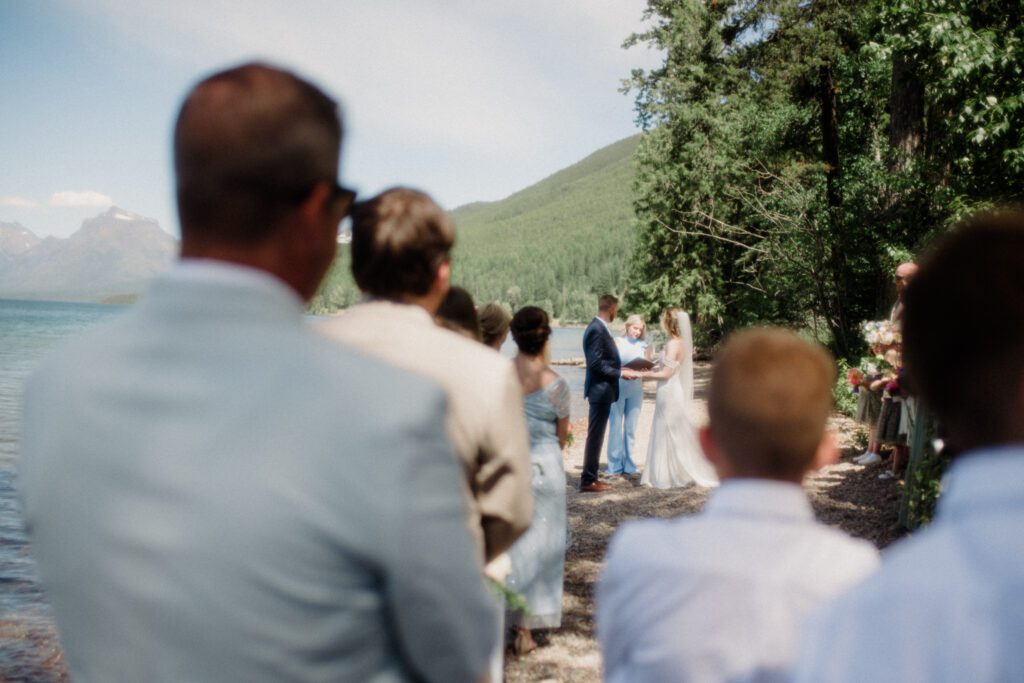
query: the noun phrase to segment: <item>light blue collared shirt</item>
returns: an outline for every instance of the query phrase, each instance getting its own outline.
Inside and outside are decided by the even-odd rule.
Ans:
[[[829,606],[807,627],[796,680],[821,682],[846,681],[926,681],[933,682],[1021,680],[1024,671],[1024,448],[1024,443],[978,450],[960,455],[949,470],[933,524],[887,551],[879,573]]]

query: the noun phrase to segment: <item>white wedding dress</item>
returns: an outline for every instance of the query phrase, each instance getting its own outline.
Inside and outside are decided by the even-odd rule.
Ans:
[[[719,482],[713,467],[704,456],[698,440],[691,407],[694,389],[692,356],[693,352],[692,335],[689,317],[686,312],[680,312],[678,320],[683,345],[683,358],[679,363],[666,359],[662,359],[662,364],[675,370],[667,379],[658,380],[655,409],[648,448],[647,459],[641,479],[642,484],[662,489],[684,486],[692,482],[705,487],[716,486]]]

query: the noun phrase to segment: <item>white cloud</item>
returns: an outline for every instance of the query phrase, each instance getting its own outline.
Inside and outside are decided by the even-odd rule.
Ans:
[[[632,33],[642,31],[647,0],[395,0],[304,0],[300,4],[277,0],[249,0],[242,11],[237,0],[65,0],[87,15],[101,16],[116,40],[128,48],[158,55],[178,73],[197,79],[226,65],[256,59],[291,67],[342,101],[348,131],[343,174],[363,190],[401,183],[427,188],[445,205],[504,197],[634,131],[632,99],[617,92],[633,68],[652,68],[663,57],[642,47],[624,51],[620,45]]]
[[[487,0],[449,0],[443,3],[408,0],[381,3],[377,0],[308,0],[297,7],[279,0],[252,0],[241,13],[236,0],[137,0],[131,4],[114,0],[78,0],[93,7],[106,5],[102,14],[128,38],[179,61],[195,63],[198,75],[212,67],[251,58],[262,58],[292,66],[343,99],[351,125],[363,135],[458,151],[527,159],[542,153],[565,136],[566,128],[586,129],[599,125],[600,107],[580,99],[582,90],[599,78],[603,91],[615,97],[619,78],[628,78],[630,67],[650,65],[642,50],[623,51],[619,46],[629,34],[642,28],[643,0]]]
[[[6,207],[25,208],[37,208],[40,204],[33,200],[20,197],[0,197],[0,206]]]
[[[105,208],[114,204],[113,200],[109,197],[98,192],[92,191],[63,191],[52,194],[49,200],[49,205],[56,207],[94,207]]]

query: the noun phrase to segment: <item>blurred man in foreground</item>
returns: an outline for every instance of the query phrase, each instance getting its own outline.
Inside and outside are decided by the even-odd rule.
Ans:
[[[799,681],[882,681],[979,682],[1020,680],[1024,667],[1024,454],[1024,214],[1014,210],[976,216],[944,238],[905,290],[903,318],[903,358],[919,398],[944,429],[946,446],[957,454],[945,479],[933,524],[890,550],[879,573],[829,606],[806,630],[806,642],[797,673]]]
[[[349,212],[355,195],[336,184],[342,126],[334,102],[314,86],[282,70],[251,63],[213,75],[195,86],[181,108],[175,129],[174,152],[182,242],[180,263],[115,323],[78,339],[49,358],[27,384],[19,466],[21,495],[42,582],[52,602],[72,679],[86,681],[472,681],[485,671],[496,617],[465,522],[458,469],[443,429],[444,396],[436,387],[357,354],[339,349],[304,328],[303,309],[334,258],[338,222]],[[401,413],[390,409],[396,394],[413,398]]]
[[[628,523],[613,537],[598,593],[598,629],[609,682],[701,681],[787,681],[803,621],[812,609],[863,578],[877,566],[877,551],[870,545],[817,522],[801,483],[807,472],[836,461],[834,437],[825,427],[831,410],[836,368],[825,350],[781,329],[754,329],[733,334],[716,356],[708,398],[709,424],[700,431],[701,445],[722,482],[699,515]]]

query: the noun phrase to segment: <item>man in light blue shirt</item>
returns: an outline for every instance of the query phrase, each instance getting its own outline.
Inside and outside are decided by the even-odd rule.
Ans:
[[[267,65],[249,64],[215,74],[195,87],[182,106],[175,131],[175,165],[182,238],[181,262],[115,322],[73,341],[44,362],[26,385],[18,485],[42,582],[54,609],[68,668],[75,681],[236,681],[276,683],[283,681],[474,681],[485,673],[498,617],[465,522],[463,478],[444,430],[446,398],[436,385],[315,336],[303,323],[304,307],[334,258],[338,223],[350,210],[354,195],[336,183],[342,129],[336,103],[309,82]]]
[[[878,574],[829,606],[808,625],[796,679],[804,682],[873,681],[985,682],[1020,680],[1024,674],[1024,363],[1024,213],[1005,211],[977,216],[948,235],[926,261],[906,291],[903,318],[904,361],[921,400],[937,416],[954,457],[933,525],[889,551]]]
[[[788,676],[804,618],[816,607],[866,576],[877,567],[877,551],[871,545],[817,522],[801,482],[807,471],[836,461],[835,437],[826,430],[835,378],[835,366],[825,350],[783,330],[746,330],[731,337],[717,355],[708,399],[710,424],[701,431],[701,443],[722,482],[699,515],[625,523],[613,537],[598,590],[597,629],[603,653],[606,679],[611,683],[782,681]]]

